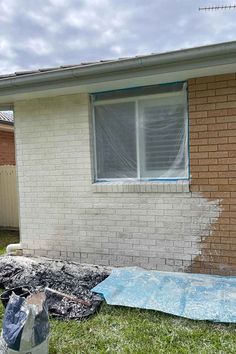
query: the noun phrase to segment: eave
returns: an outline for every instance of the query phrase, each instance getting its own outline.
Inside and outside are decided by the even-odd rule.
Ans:
[[[0,79],[0,103],[6,107],[11,109],[15,101],[39,97],[44,97],[82,92],[96,92],[115,89],[132,87],[177,81],[181,81],[197,77],[236,72],[236,41],[176,51],[166,53],[150,55],[101,63],[96,63],[88,65],[82,65],[66,68],[57,68],[44,72],[27,73],[19,76],[13,75]]]

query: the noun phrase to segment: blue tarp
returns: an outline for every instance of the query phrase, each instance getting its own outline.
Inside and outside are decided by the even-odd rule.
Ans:
[[[197,320],[208,320],[218,322],[236,323],[236,277],[231,277],[208,275],[169,272],[149,271],[134,267],[136,268],[122,268],[114,269],[109,277],[92,289],[93,292],[101,294],[105,299],[108,304],[155,310],[161,311],[170,314]]]

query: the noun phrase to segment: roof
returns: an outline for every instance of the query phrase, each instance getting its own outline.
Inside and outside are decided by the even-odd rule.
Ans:
[[[230,41],[232,42],[227,42],[210,45],[207,45],[198,47],[194,47],[185,49],[181,49],[167,52],[155,53],[148,54],[144,55],[139,55],[131,57],[126,57],[115,59],[110,59],[91,62],[83,62],[78,64],[72,65],[64,65],[56,67],[51,67],[41,68],[33,70],[28,70],[20,71],[8,74],[0,74],[0,81],[5,79],[25,76],[42,74],[52,72],[60,72],[65,70],[72,69],[91,67],[99,65],[100,66],[106,64],[111,64],[125,62],[140,59],[140,60],[148,58],[165,56],[166,55],[172,55],[180,53],[185,53],[187,54],[194,50],[196,51],[203,50],[208,48],[217,49],[221,47],[226,50],[233,46],[235,50],[236,45],[236,41]]]
[[[40,97],[48,97],[51,95],[61,95],[80,92],[91,93],[153,84],[183,81],[196,77],[236,72],[236,41],[228,42],[162,53],[131,57],[129,58],[120,58],[116,60],[106,60],[97,62],[81,63],[77,65],[71,65],[27,71],[22,71],[0,76],[0,101],[2,109],[12,109],[14,101]]]
[[[78,64],[70,65],[64,65],[56,67],[46,67],[33,70],[26,70],[18,71],[13,73],[5,74],[0,74],[0,80],[3,79],[9,78],[22,76],[34,74],[38,74],[48,72],[62,71],[61,70],[74,68],[83,67],[100,64],[112,62],[119,61],[127,59],[131,59],[131,57],[128,58],[122,58],[111,60],[103,60],[91,62],[83,62]],[[137,58],[138,58],[138,56],[134,57]]]
[[[8,111],[5,112],[1,111],[0,112],[0,124],[14,124],[14,117],[12,112]]]

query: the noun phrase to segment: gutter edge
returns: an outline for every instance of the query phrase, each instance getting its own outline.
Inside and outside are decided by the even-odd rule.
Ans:
[[[210,59],[213,57],[223,58],[227,55],[236,55],[236,41],[228,42],[217,44],[175,51],[164,53],[148,55],[125,59],[120,59],[116,61],[102,62],[84,66],[77,66],[44,72],[40,72],[18,76],[10,76],[7,78],[0,79],[0,89],[26,86],[31,84],[55,82],[61,80],[73,79],[85,76],[104,75],[110,73],[134,69],[141,69],[159,65],[177,65],[182,62],[186,61],[190,62],[208,60],[210,65]]]

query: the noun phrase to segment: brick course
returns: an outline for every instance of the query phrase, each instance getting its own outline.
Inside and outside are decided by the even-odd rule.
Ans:
[[[190,189],[196,192],[201,192],[203,196],[212,201],[216,199],[220,199],[221,212],[220,217],[214,225],[213,231],[210,236],[202,237],[202,252],[194,260],[190,268],[192,271],[201,272],[223,274],[236,274],[236,249],[234,246],[236,234],[236,220],[234,212],[236,209],[236,201],[235,197],[236,187],[236,152],[236,109],[236,85],[235,74],[229,74],[193,79],[189,80],[189,104],[190,132],[194,132],[194,136],[191,137],[190,144],[191,148],[190,159],[192,182]],[[201,171],[204,166],[204,172]],[[204,183],[202,178],[205,178]]]
[[[14,138],[14,134],[13,132],[5,131],[1,131],[0,129],[0,165],[15,165],[15,149]]]

